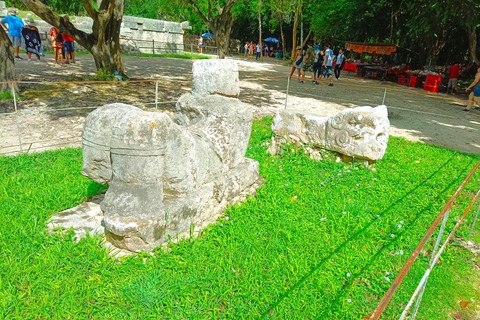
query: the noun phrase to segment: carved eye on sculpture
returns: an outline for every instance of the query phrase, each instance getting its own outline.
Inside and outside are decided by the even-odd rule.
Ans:
[[[350,138],[348,132],[344,130],[340,131],[339,131],[335,137],[335,140],[336,144],[342,147],[344,147],[349,142]]]
[[[331,126],[336,129],[340,130],[344,128],[345,126],[345,122],[344,115],[341,113],[337,113],[333,118],[331,122]]]

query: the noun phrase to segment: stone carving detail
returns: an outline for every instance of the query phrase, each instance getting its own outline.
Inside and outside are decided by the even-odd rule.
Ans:
[[[247,147],[253,119],[251,107],[234,98],[209,93],[216,92],[232,96],[239,92],[238,81],[232,84],[219,81],[225,77],[238,79],[238,69],[234,61],[198,61],[194,63],[193,92],[182,96],[177,103],[174,121],[164,113],[143,111],[133,106],[122,104],[110,104],[97,109],[87,117],[83,137],[83,148],[84,160],[82,173],[95,181],[110,186],[101,205],[108,240],[118,247],[137,252],[143,250],[148,251],[167,242],[170,238],[189,236],[192,231],[196,233],[217,219],[228,204],[254,191],[260,179],[258,162],[244,157]],[[205,85],[200,82],[209,77],[215,85],[214,90],[194,90]],[[196,73],[200,71],[204,73],[201,77]]]
[[[351,109],[346,109],[327,118],[313,115],[302,114],[297,111],[282,110],[276,116],[272,125],[272,129],[276,134],[284,137],[291,142],[299,141],[303,143],[311,143],[323,145],[330,150],[338,152],[349,157],[371,160],[376,160],[380,159],[384,156],[387,146],[390,124],[388,118],[388,112],[386,106],[379,106],[374,108],[370,107],[359,107]]]

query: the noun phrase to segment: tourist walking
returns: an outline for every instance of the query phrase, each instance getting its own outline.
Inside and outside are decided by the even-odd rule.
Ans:
[[[244,47],[244,60],[246,60],[248,52],[248,43],[247,41]]]
[[[295,54],[293,61],[291,74],[289,75],[290,80],[296,68],[298,71],[298,78],[299,83],[304,83],[301,79],[301,72],[303,61],[303,51],[302,51],[300,46],[297,46]]]
[[[40,61],[41,41],[38,29],[35,25],[34,20],[30,17],[25,20],[27,26],[22,29],[22,34],[25,41],[25,46],[28,57],[28,61],[32,61],[31,56],[32,58],[32,53],[36,55],[37,58],[36,61]]]
[[[316,55],[314,61],[313,71],[315,83],[316,84],[318,85],[322,77],[322,68],[324,60],[324,52],[320,51],[320,47],[321,46],[317,45],[313,47],[316,49]]]
[[[200,53],[201,55],[203,52],[203,38],[201,34],[199,37],[200,38],[195,39],[197,40],[197,49]]]
[[[249,46],[249,55],[250,59],[254,60],[253,59],[253,55],[254,47],[253,41],[250,41]]]
[[[455,64],[451,66],[449,70],[449,80],[447,86],[447,95],[450,91],[451,94],[455,94],[457,90],[458,78],[460,70],[460,66],[457,64]]]
[[[345,64],[345,56],[342,49],[340,49],[338,55],[337,54],[336,64],[334,69],[335,75],[335,79],[337,82],[340,76],[340,73],[343,68]]]
[[[470,111],[471,108],[474,102],[475,104],[476,102],[477,106],[480,106],[480,66],[477,70],[477,73],[474,80],[471,85],[467,87],[466,91],[472,90],[473,89],[474,90],[470,93],[468,102],[466,107],[463,111]]]
[[[256,60],[260,59],[261,57],[261,48],[260,43],[257,43],[256,46]]]
[[[57,27],[52,27],[50,30],[49,34],[51,37],[51,44],[54,51],[55,60],[54,64],[58,64],[58,58],[60,55],[61,63],[64,64],[63,55],[62,56],[63,39],[62,35]]]
[[[312,74],[312,84],[315,84],[315,79],[313,67],[315,58],[315,50],[310,43],[306,46],[308,47],[305,55],[302,70],[303,68],[303,79],[305,82],[305,73],[307,72],[311,72]]]
[[[4,18],[0,21],[1,25],[5,28],[8,33],[10,40],[15,48],[15,57],[18,61],[23,59],[19,56],[19,51],[21,44],[22,33],[21,32],[25,26],[21,19],[17,17],[18,13],[18,9],[14,8],[10,10],[10,15]]]
[[[68,65],[71,58],[73,65],[75,62],[74,41],[75,40],[66,33],[62,33],[63,42],[63,46],[62,51],[64,59],[66,55],[66,65],[67,63]],[[69,19],[68,15],[64,15],[64,19],[66,23],[69,23]],[[69,58],[70,55],[70,60]]]
[[[327,86],[334,86],[333,81],[332,69],[333,63],[333,52],[328,45],[326,47],[324,61],[324,70],[323,77],[328,79],[330,76],[330,84]]]

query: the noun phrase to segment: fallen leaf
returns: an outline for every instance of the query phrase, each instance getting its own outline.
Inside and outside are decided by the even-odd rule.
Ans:
[[[466,308],[469,304],[471,302],[465,301],[461,301],[460,304],[462,308]]]
[[[440,295],[440,298],[444,298],[444,296],[442,295]]]
[[[459,320],[463,319],[463,314],[460,312],[456,312],[458,313],[455,313],[451,315],[455,320]]]

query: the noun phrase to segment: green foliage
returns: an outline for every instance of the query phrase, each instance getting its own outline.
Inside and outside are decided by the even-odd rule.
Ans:
[[[190,52],[185,52],[184,55],[176,54],[148,54],[144,53],[140,54],[133,54],[125,53],[122,55],[130,56],[151,57],[162,57],[184,59],[210,59],[210,57],[206,55],[192,53]]]
[[[86,15],[86,12],[84,7],[81,1],[76,1],[54,0],[44,0],[41,2],[43,2],[52,8],[54,12],[65,14]],[[96,1],[92,1],[93,3]]]
[[[0,92],[0,100],[4,100],[13,99],[12,93],[8,91],[4,91],[6,92]]]
[[[98,69],[100,70],[96,70],[96,74],[94,80],[99,81],[113,81],[115,78],[114,73],[111,71],[107,69]]]
[[[82,149],[67,149],[15,157],[0,157],[0,286],[0,319],[54,318],[91,319],[241,319],[360,319],[372,311],[399,271],[449,197],[480,158],[474,156],[391,137],[385,157],[371,170],[352,164],[337,163],[329,160],[333,154],[322,149],[323,161],[317,162],[292,145],[285,146],[283,155],[271,156],[265,153],[271,138],[271,117],[254,123],[247,156],[259,161],[261,175],[266,179],[256,196],[230,207],[216,223],[208,227],[199,238],[168,245],[168,252],[157,250],[154,258],[144,253],[117,261],[110,258],[99,237],[89,237],[74,244],[72,230],[50,236],[45,229],[47,221],[54,213],[74,206],[106,188],[81,175]],[[458,308],[458,301],[473,299],[478,292],[478,274],[473,265],[471,252],[451,246],[433,270],[420,310],[419,319],[442,320]],[[397,318],[428,264],[429,257],[421,254],[388,308],[385,318]],[[448,233],[473,195],[480,187],[480,173],[476,172],[455,204],[447,228]],[[472,211],[457,235],[466,237],[472,220]],[[476,302],[461,311],[466,317],[478,307]]]

